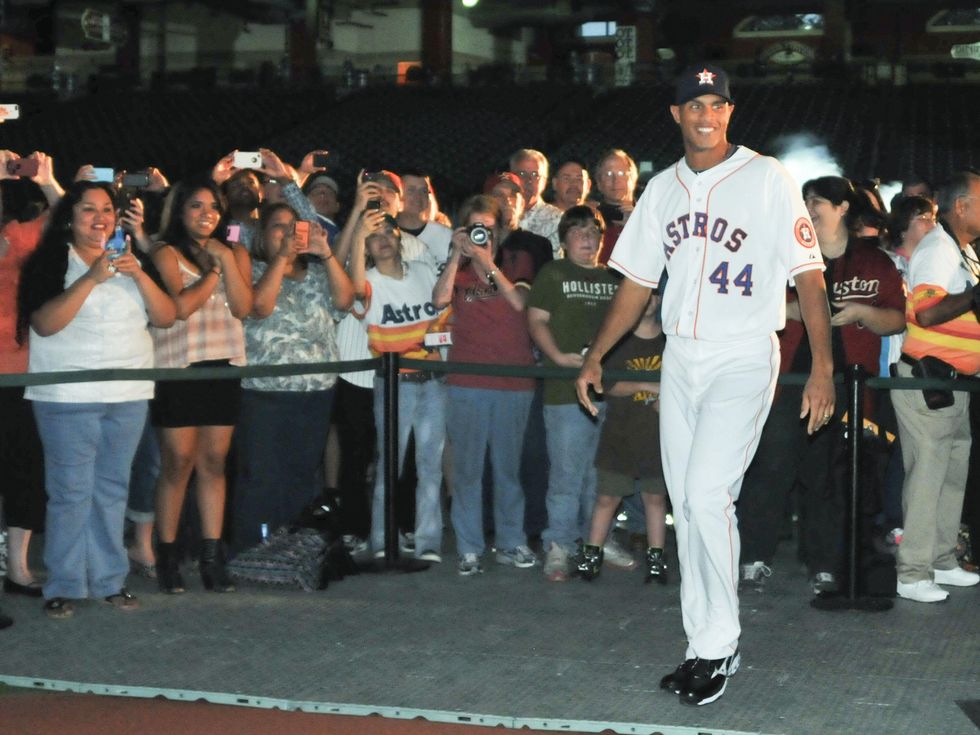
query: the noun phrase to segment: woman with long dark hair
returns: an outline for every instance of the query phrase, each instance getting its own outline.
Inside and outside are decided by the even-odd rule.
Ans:
[[[171,328],[152,331],[158,367],[195,368],[246,364],[242,321],[252,309],[251,264],[247,251],[240,244],[226,242],[220,233],[225,207],[217,186],[210,180],[182,182],[172,191],[165,210],[163,231],[151,255],[176,306],[177,321]],[[236,378],[161,382],[150,412],[154,425],[160,429],[161,470],[157,485],[156,514],[158,542],[157,569],[159,587],[168,594],[184,591],[175,544],[181,512],[192,472],[196,479],[196,496],[201,522],[202,543],[199,560],[200,574],[205,588],[223,593],[235,590],[225,570],[220,543],[222,533],[226,493],[225,464],[241,403],[240,381]]]
[[[124,585],[129,566],[123,541],[123,527],[130,468],[153,389],[151,381],[112,381],[30,386],[24,394],[32,403],[45,456],[47,503],[44,559],[49,575],[44,587],[45,611],[54,619],[73,615],[72,599],[94,597],[125,611],[139,606]],[[18,291],[18,333],[21,340],[30,335],[29,372],[39,372],[109,368],[148,368],[153,366],[153,347],[146,323],[165,328],[175,320],[175,305],[144,268],[143,256],[127,246],[121,253],[105,249],[117,223],[111,188],[105,184],[83,181],[74,184],[54,209],[39,246],[24,265]]]

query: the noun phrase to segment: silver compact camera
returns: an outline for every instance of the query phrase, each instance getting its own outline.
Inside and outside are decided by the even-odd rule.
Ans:
[[[467,227],[467,233],[471,243],[477,246],[484,247],[488,244],[492,236],[490,229],[480,223],[476,223]]]

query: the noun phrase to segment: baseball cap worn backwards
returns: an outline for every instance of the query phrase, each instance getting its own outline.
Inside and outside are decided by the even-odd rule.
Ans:
[[[687,68],[677,77],[675,89],[675,104],[679,106],[684,104],[690,100],[703,95],[714,94],[733,104],[728,75],[723,69],[716,65],[708,63],[700,63]]]

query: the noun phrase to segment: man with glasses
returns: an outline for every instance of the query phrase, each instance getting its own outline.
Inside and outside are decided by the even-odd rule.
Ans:
[[[562,214],[561,210],[543,200],[541,196],[547,184],[548,170],[548,161],[542,152],[532,149],[522,149],[515,152],[509,159],[509,170],[521,181],[524,200],[524,212],[519,222],[520,228],[545,237],[550,241],[554,256],[559,258],[559,247],[558,224]]]
[[[955,554],[968,475],[971,443],[969,415],[970,393],[963,391],[891,390],[891,395],[897,418],[906,474],[903,488],[904,534],[897,553],[898,596],[918,602],[941,602],[950,596],[945,586],[961,587],[977,585],[980,575],[960,568]],[[938,193],[940,224],[924,235],[910,257],[908,268],[907,332],[897,370],[899,377],[932,377],[930,365],[949,375],[976,376],[980,369],[980,324],[977,319],[977,304],[980,300],[980,263],[972,244],[980,235],[980,174],[972,170],[957,171]]]
[[[638,170],[635,161],[622,149],[611,149],[601,156],[595,171],[596,186],[600,195],[599,210],[607,224],[599,256],[599,262],[605,264],[634,207],[635,201],[635,192],[638,180]]]

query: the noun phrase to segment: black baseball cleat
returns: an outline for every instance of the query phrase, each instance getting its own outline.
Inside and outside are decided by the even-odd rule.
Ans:
[[[740,655],[737,650],[731,656],[720,659],[696,659],[684,690],[678,694],[682,703],[696,706],[708,704],[720,698],[726,689],[728,678],[736,673],[739,667]]]
[[[689,682],[694,666],[698,659],[686,659],[682,664],[681,664],[672,672],[663,677],[660,682],[660,688],[664,690],[672,692],[679,695],[685,690]]]

